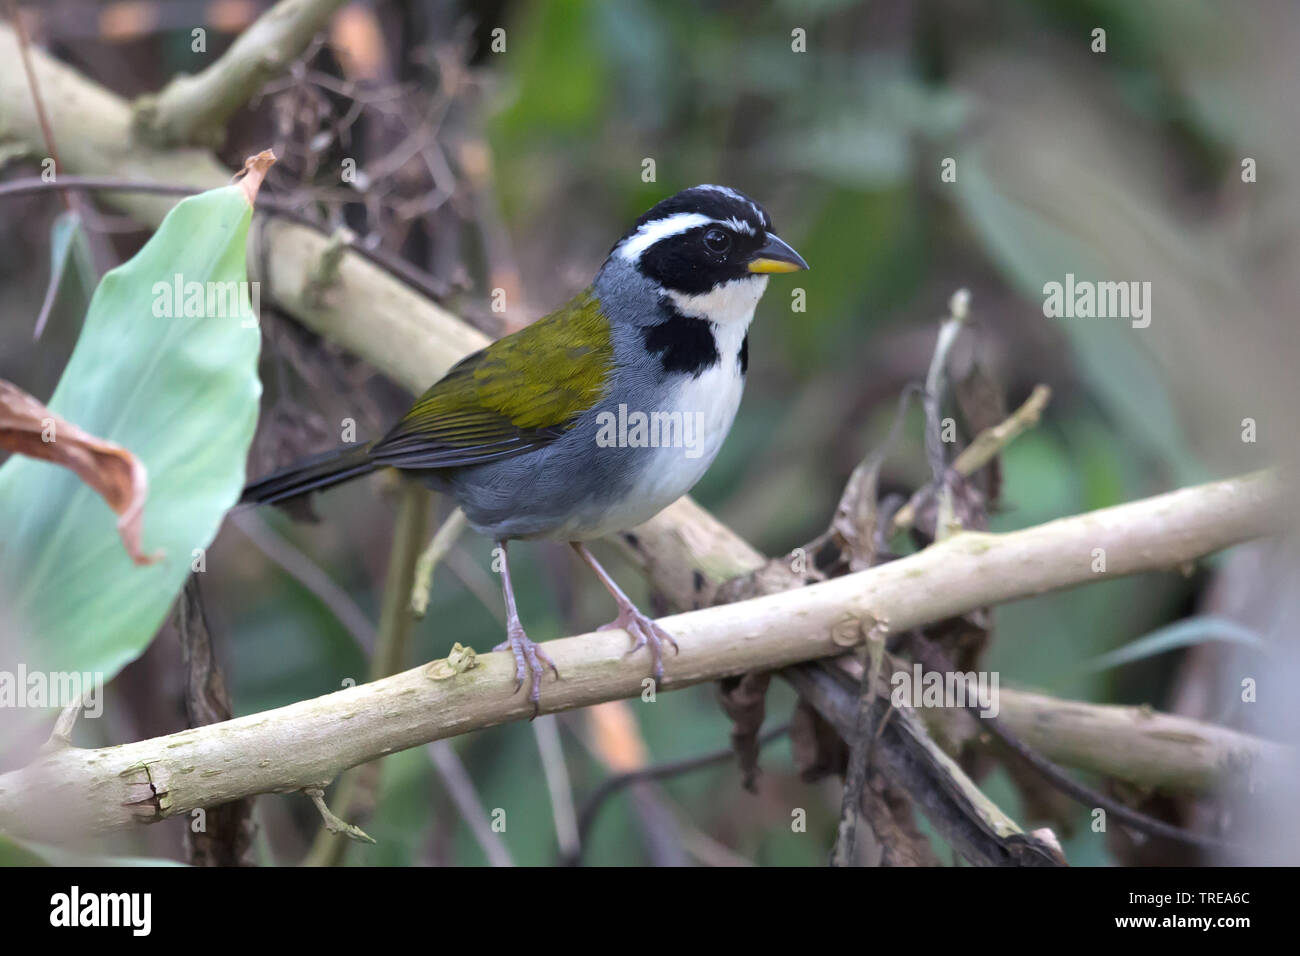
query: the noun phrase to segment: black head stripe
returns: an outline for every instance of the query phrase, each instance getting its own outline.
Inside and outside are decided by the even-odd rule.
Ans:
[[[763,208],[747,196],[727,187],[706,185],[686,189],[658,203],[638,219],[634,225],[623,238],[633,235],[645,223],[663,219],[679,213],[697,213],[718,221],[733,219],[748,224],[759,234],[772,228],[770,217]]]

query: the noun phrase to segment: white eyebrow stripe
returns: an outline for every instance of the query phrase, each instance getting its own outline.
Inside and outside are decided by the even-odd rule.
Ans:
[[[696,227],[715,222],[709,217],[699,213],[676,213],[665,218],[646,222],[631,236],[624,240],[619,247],[621,257],[629,261],[638,261],[646,249],[663,239],[680,234]]]
[[[724,225],[737,232],[742,232],[752,236],[757,234],[754,227],[748,222],[733,217],[722,221],[718,224]]]
[[[731,188],[719,185],[711,184],[704,184],[697,188],[700,188],[720,193],[738,201],[747,201],[741,195]]]
[[[767,227],[768,220],[756,203],[729,187],[713,184],[702,184],[699,188],[719,193],[737,201],[746,203],[753,211],[757,219]]]

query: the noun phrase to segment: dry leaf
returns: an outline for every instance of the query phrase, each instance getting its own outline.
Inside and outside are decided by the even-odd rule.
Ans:
[[[122,446],[95,437],[55,415],[39,401],[11,383],[0,379],[0,448],[67,467],[77,473],[82,480],[102,496],[119,518],[117,527],[127,553],[136,564],[143,565],[155,562],[162,555],[144,555],[140,549],[142,515],[147,492],[147,475],[143,463]]]
[[[800,698],[792,715],[790,733],[791,747],[795,764],[803,781],[814,782],[832,774],[844,774],[848,759],[848,747],[832,726],[804,699]]]
[[[447,658],[432,662],[426,670],[426,676],[435,681],[449,679],[459,674],[478,666],[476,653],[472,647],[467,647],[455,641]]]
[[[766,694],[772,675],[772,671],[761,671],[725,678],[717,683],[723,708],[732,721],[732,747],[737,756],[742,776],[742,783],[746,790],[755,793],[759,766],[759,736],[765,713]]]
[[[243,168],[233,179],[241,188],[250,206],[254,205],[257,194],[267,173],[278,157],[270,150],[264,150],[258,154],[247,158]]]
[[[986,430],[997,426],[1006,419],[1008,414],[1004,392],[991,372],[978,358],[973,358],[966,373],[954,382],[953,391],[969,435],[977,435]],[[988,502],[996,503],[1000,496],[1002,482],[1001,457],[995,457],[977,474],[976,484]]]

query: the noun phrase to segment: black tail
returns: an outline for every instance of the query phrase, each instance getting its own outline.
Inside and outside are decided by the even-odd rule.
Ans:
[[[329,487],[376,470],[379,466],[369,458],[369,445],[362,445],[338,449],[308,458],[272,473],[246,486],[240,498],[240,504],[261,504],[278,503]]]

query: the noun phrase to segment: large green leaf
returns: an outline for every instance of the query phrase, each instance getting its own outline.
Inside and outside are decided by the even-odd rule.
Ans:
[[[149,492],[144,512],[142,550],[162,555],[153,565],[137,566],[128,558],[117,532],[116,517],[101,498],[70,471],[47,463],[14,456],[0,471],[0,617],[18,638],[19,647],[0,641],[0,669],[21,663],[30,671],[92,671],[110,677],[145,649],[190,570],[197,549],[206,548],[241,489],[261,388],[256,369],[260,342],[245,281],[245,243],[252,210],[242,188],[232,185],[184,200],[172,210],[150,241],[132,260],[107,274],[95,292],[79,339],[49,406],[52,412],[97,436],[121,444],[141,459],[148,470]],[[170,291],[180,281],[183,292],[199,288],[202,296],[175,301]],[[235,289],[238,308],[208,295]]]

